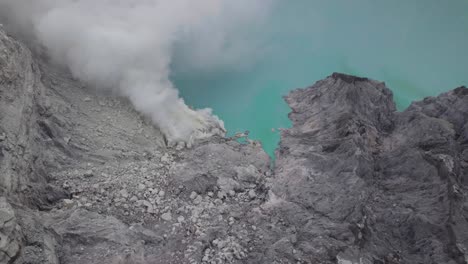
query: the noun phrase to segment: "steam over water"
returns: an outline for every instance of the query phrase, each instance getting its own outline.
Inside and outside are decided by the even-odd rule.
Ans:
[[[75,77],[99,89],[110,90],[129,99],[137,110],[151,119],[165,135],[169,143],[190,145],[195,139],[225,134],[223,122],[207,108],[196,110],[189,108],[179,96],[178,91],[169,78],[173,59],[175,46],[180,42],[190,43],[183,52],[186,65],[191,65],[198,69],[231,65],[235,67],[241,62],[253,57],[251,43],[245,43],[239,40],[242,35],[252,24],[260,23],[269,12],[272,0],[129,0],[0,0],[0,20],[6,24],[10,31],[28,40],[30,46],[43,46],[54,62],[68,68]]]
[[[265,26],[255,27],[245,34],[244,41],[251,42],[260,47],[255,63],[236,69],[219,67],[210,71],[192,70],[188,72],[180,59],[174,62],[173,80],[188,103],[200,107],[209,106],[223,119],[229,132],[249,130],[252,137],[262,140],[264,147],[269,153],[273,153],[279,139],[279,134],[271,129],[290,125],[286,115],[290,111],[281,97],[291,89],[306,87],[334,72],[342,72],[364,76],[383,81],[392,89],[399,109],[403,110],[411,101],[438,94],[461,85],[468,85],[468,0],[441,1],[437,0],[405,0],[385,1],[363,0],[350,1],[338,0],[296,0],[278,2]]]

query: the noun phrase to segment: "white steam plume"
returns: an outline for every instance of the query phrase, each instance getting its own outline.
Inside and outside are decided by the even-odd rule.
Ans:
[[[240,50],[245,51],[245,43],[238,41],[242,49],[232,49],[232,43],[227,43],[229,34],[248,27],[264,18],[273,0],[84,0],[0,0],[0,18],[23,35],[36,40],[46,47],[51,57],[57,62],[68,67],[75,77],[94,86],[116,91],[121,95],[129,98],[137,110],[150,117],[166,136],[169,142],[185,142],[189,144],[195,139],[225,132],[222,121],[212,114],[210,109],[192,110],[186,105],[169,79],[173,48],[177,41],[189,40],[194,42],[193,51],[188,50],[189,57],[196,58],[197,62],[191,61],[192,65],[207,63],[213,64],[218,55],[221,59],[235,58],[244,54],[230,54],[226,56],[225,52]]]

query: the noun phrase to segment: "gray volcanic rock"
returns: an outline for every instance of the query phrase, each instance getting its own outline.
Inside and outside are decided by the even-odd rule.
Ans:
[[[276,165],[272,188],[276,195],[293,205],[284,216],[290,224],[296,226],[298,235],[295,246],[313,263],[468,263],[468,206],[466,195],[467,164],[464,156],[468,147],[466,136],[468,117],[468,89],[461,87],[436,97],[413,103],[405,112],[396,112],[391,93],[384,84],[371,80],[336,73],[326,79],[318,82],[310,88],[293,91],[286,99],[292,109],[290,116],[294,127],[283,132]]]
[[[16,217],[12,207],[6,201],[5,197],[0,197],[0,263],[8,263],[18,255],[20,249],[19,245],[20,239],[18,227]]]
[[[167,147],[160,131],[133,109],[126,100],[105,94],[99,94],[72,78],[66,70],[55,67],[4,32],[0,26],[0,263],[16,264],[31,263],[67,264],[90,263],[332,263],[346,264],[443,263],[459,264],[468,262],[468,204],[466,199],[468,183],[468,89],[461,87],[436,97],[413,103],[405,112],[397,112],[389,89],[377,81],[336,73],[309,88],[293,91],[286,99],[292,110],[293,127],[283,131],[274,168],[259,143],[248,139],[241,143],[235,138],[214,137],[198,141],[190,150]]]
[[[256,185],[264,181],[264,174],[270,171],[270,160],[267,154],[263,150],[260,145],[242,144],[229,140],[217,140],[213,137],[210,141],[199,145],[195,148],[182,153],[179,159],[171,166],[170,175],[174,186],[183,186],[187,193],[195,192],[204,194],[211,190],[219,189],[227,194],[230,191],[243,191],[247,189],[252,185]]]

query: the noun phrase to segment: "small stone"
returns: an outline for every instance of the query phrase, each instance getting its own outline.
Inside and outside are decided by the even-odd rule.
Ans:
[[[92,170],[87,170],[83,175],[85,176],[83,177],[89,178],[94,176],[94,174]]]
[[[82,100],[86,102],[90,102],[92,99],[90,97],[86,97]]]
[[[255,190],[250,190],[248,193],[249,198],[251,199],[255,199],[257,195],[256,194]]]
[[[226,197],[226,193],[224,191],[220,191],[217,193],[217,197],[220,199],[224,199]]]
[[[156,212],[153,206],[153,205],[149,206],[147,208],[147,213],[154,214]]]
[[[198,196],[196,192],[192,192],[190,195],[190,199],[193,200],[196,198],[198,197],[196,196]]]
[[[201,197],[203,196],[198,195],[193,201],[194,204],[197,205],[201,203],[203,198]]]
[[[228,195],[232,197],[236,195],[234,194],[236,194],[234,190],[229,190]]]
[[[170,162],[170,158],[168,154],[166,152],[161,158],[161,162],[166,163]]]
[[[146,207],[152,207],[152,205],[149,201],[145,200],[142,200],[142,204]]]
[[[216,244],[216,247],[217,245],[218,249],[222,249],[226,247],[227,246],[227,242],[225,241],[218,241]]]
[[[1,134],[0,135],[0,142],[4,141],[6,139],[6,135],[7,134],[3,133]]]
[[[257,227],[255,225],[253,225],[251,226],[252,230],[255,230],[253,231],[257,230]]]
[[[165,221],[171,221],[172,219],[172,217],[171,213],[168,212],[163,214],[162,213],[161,218]]]
[[[186,219],[182,216],[179,216],[177,219],[177,220],[179,223],[183,223],[185,220]]]
[[[146,200],[139,200],[136,202],[136,206],[142,207],[146,207],[146,212],[151,213],[155,213],[153,205],[148,201]],[[144,212],[143,210],[142,212]]]
[[[69,208],[73,206],[74,205],[74,201],[70,199],[64,199],[63,201],[64,207]]]
[[[65,181],[62,186],[64,189],[70,189],[71,187],[70,183],[67,181]]]
[[[129,195],[126,189],[123,189],[119,192],[122,197],[127,198],[128,198]]]
[[[156,197],[155,201],[155,205],[156,204],[160,205],[162,203],[161,198],[162,197]]]
[[[131,202],[137,202],[138,200],[139,199],[135,196],[132,196],[130,199]]]
[[[186,145],[185,143],[180,142],[176,145],[175,149],[176,147],[176,150],[180,150],[179,151],[184,149]]]
[[[222,200],[218,199],[215,199],[214,204],[218,206],[222,204],[223,203]]]
[[[209,192],[206,194],[210,197],[213,197],[214,195],[214,193],[213,192]]]
[[[138,187],[139,190],[143,190],[147,187],[143,184],[141,182],[138,186]]]
[[[468,162],[468,149],[465,149],[462,154],[462,159],[467,162]]]
[[[157,194],[161,197],[164,197],[165,196],[165,192],[162,190]]]

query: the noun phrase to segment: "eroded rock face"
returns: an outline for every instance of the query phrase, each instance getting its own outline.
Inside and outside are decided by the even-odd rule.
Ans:
[[[20,242],[19,227],[17,223],[16,217],[12,207],[6,200],[4,197],[0,197],[0,263],[8,263],[15,259],[19,253],[20,249]]]
[[[1,87],[0,94],[0,170],[1,175],[0,179],[0,194],[17,193],[24,176],[33,165],[32,149],[30,128],[35,124],[34,114],[36,103],[36,99],[41,90],[38,86],[39,80],[39,76],[34,72],[39,70],[32,63],[32,57],[29,51],[23,46],[6,35],[4,31],[0,29],[0,83]]]
[[[272,188],[276,195],[293,204],[291,212],[285,216],[290,223],[299,228],[296,246],[304,253],[310,261],[337,263],[467,263],[468,234],[466,190],[467,165],[463,154],[468,146],[466,139],[466,125],[468,121],[468,89],[462,87],[433,98],[414,103],[404,112],[396,112],[391,93],[383,83],[341,74],[335,74],[307,89],[293,91],[286,99],[292,109],[290,116],[294,127],[283,132],[281,145],[277,153],[276,173]]]
[[[336,73],[309,88],[293,91],[286,99],[291,107],[292,128],[284,131],[273,172],[269,158],[258,143],[250,140],[240,143],[232,138],[213,137],[196,142],[192,148],[179,149],[166,146],[161,132],[132,108],[128,102],[110,95],[94,93],[72,78],[65,70],[55,68],[0,29],[0,263],[43,263],[56,264],[100,263],[295,263],[384,264],[405,263],[467,263],[468,235],[468,204],[466,200],[468,178],[468,89],[461,87],[433,98],[414,103],[405,112],[397,112],[389,88],[377,81]]]

